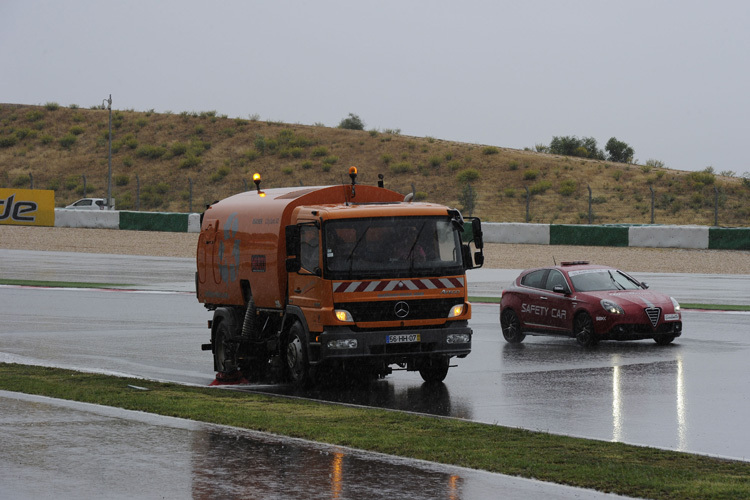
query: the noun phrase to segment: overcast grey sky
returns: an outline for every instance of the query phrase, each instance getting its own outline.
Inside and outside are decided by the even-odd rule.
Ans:
[[[655,158],[676,169],[750,172],[746,149],[750,125],[750,1],[610,1],[604,0],[530,1],[280,1],[82,1],[0,0],[0,102],[25,104],[98,105],[111,93],[114,108],[179,112],[212,110],[235,118],[256,115],[265,120],[334,126],[350,112],[360,116],[368,129],[400,129],[403,134],[522,149],[561,136],[595,137],[601,149],[612,135],[632,146],[640,163]]]

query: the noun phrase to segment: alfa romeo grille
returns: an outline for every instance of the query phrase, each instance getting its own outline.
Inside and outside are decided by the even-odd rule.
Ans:
[[[661,310],[660,308],[653,307],[651,308],[646,308],[645,311],[651,322],[654,328],[655,327],[656,327],[660,318]]]

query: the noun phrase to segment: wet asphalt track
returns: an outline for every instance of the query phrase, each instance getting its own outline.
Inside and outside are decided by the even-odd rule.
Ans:
[[[434,388],[426,387],[417,373],[398,372],[365,388],[320,389],[301,394],[286,386],[272,385],[250,387],[256,390],[459,417],[489,423],[743,459],[750,457],[750,435],[744,428],[750,417],[747,361],[750,336],[749,314],[686,311],[684,335],[671,346],[661,347],[650,341],[622,343],[606,342],[591,350],[582,350],[571,340],[529,336],[519,347],[504,343],[497,326],[497,305],[475,304],[472,323],[475,333],[472,354],[452,368],[444,385]],[[210,353],[200,351],[200,344],[207,340],[206,320],[211,316],[194,300],[191,260],[112,256],[34,252],[0,251],[0,278],[22,277],[33,280],[86,281],[129,284],[141,291],[57,290],[0,286],[0,361],[18,361],[133,375],[207,385],[213,378]],[[750,303],[746,276],[637,275],[658,290],[668,291],[684,302],[699,302],[692,298],[699,290],[701,302]],[[483,270],[469,277],[473,295],[489,295],[511,280],[516,271]],[[0,419],[27,430],[31,427],[14,422],[15,406],[31,404],[42,412],[39,422],[50,409],[47,403],[17,401],[0,395]],[[449,487],[433,497],[480,498],[485,495],[453,495]],[[284,457],[275,457],[278,463],[268,472],[270,485]],[[212,445],[194,456],[192,460],[207,460],[204,454],[215,451]],[[181,473],[199,485],[194,467]],[[464,482],[462,488],[483,483],[489,476]],[[57,429],[67,429],[66,420],[89,419],[63,416]],[[337,468],[329,454],[320,467]],[[167,433],[171,424],[152,424]],[[350,451],[344,451],[345,460],[356,460]],[[234,488],[238,478],[227,479]],[[209,443],[223,442],[224,438],[214,438]],[[334,486],[324,480],[323,489]],[[402,497],[405,492],[389,492]]]

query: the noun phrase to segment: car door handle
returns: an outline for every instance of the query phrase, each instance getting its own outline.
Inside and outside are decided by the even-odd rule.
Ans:
[[[297,293],[301,293],[302,289],[301,291],[301,288],[298,287],[294,289],[294,292]]]
[[[539,296],[540,300],[546,300],[544,301],[548,300],[548,298],[544,296],[540,296],[540,298]]]

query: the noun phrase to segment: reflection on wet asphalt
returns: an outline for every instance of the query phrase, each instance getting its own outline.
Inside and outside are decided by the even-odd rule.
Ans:
[[[504,498],[614,498],[600,493],[466,469],[404,459],[201,423],[91,405],[85,405],[0,391],[0,471],[1,497],[19,499],[68,498],[127,499],[133,498],[280,499],[470,499],[496,498],[499,490]]]
[[[748,355],[750,350],[749,314],[685,311],[685,333],[671,346],[658,346],[650,341],[601,343],[593,349],[580,349],[573,340],[530,336],[520,345],[507,345],[498,329],[498,305],[474,304],[471,326],[474,331],[472,354],[456,361],[444,384],[425,385],[417,373],[400,371],[364,386],[324,387],[302,393],[285,385],[250,385],[244,389],[462,418],[494,424],[744,459],[750,458],[750,433],[742,432],[750,418]],[[104,490],[109,498],[183,498],[191,496],[217,498],[363,498],[495,498],[501,487],[505,498],[560,497],[587,498],[588,491],[531,490],[516,494],[523,480],[374,456],[328,447],[260,437],[236,431],[173,420],[166,424],[143,415],[133,424],[134,416],[71,409],[58,402],[50,405],[0,394],[0,497],[18,498],[63,497],[101,497]],[[199,349],[209,338],[205,320],[211,317],[191,295],[192,262],[139,258],[92,258],[94,264],[81,264],[81,255],[0,251],[0,279],[22,267],[30,273],[27,279],[61,279],[133,283],[147,292],[114,292],[0,287],[0,362],[23,362],[205,385],[214,379],[210,353]],[[731,301],[739,285],[750,290],[741,280],[701,276],[689,289],[702,291],[705,303]],[[410,473],[429,488],[407,489]],[[285,488],[298,488],[300,475],[311,489],[285,494]],[[500,289],[503,283],[484,282],[486,289]],[[297,464],[310,463],[310,476]]]

